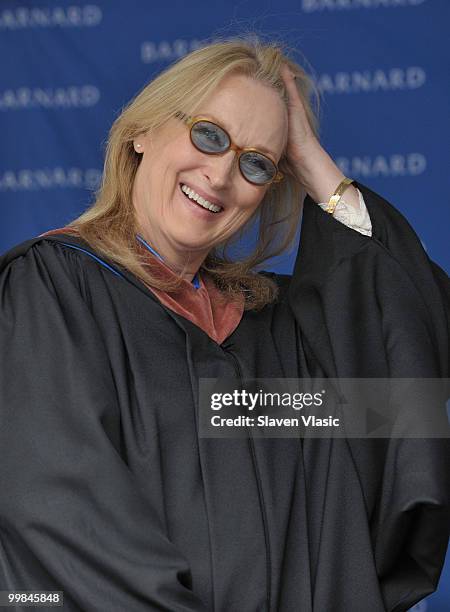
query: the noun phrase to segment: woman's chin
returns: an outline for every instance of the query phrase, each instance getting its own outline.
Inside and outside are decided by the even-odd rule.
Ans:
[[[218,241],[213,241],[213,234],[216,235],[211,230],[194,221],[181,217],[173,221],[170,230],[170,234],[172,238],[172,242],[187,250],[193,250],[197,251],[208,250]]]
[[[187,232],[181,232],[177,234],[172,236],[172,242],[177,245],[177,250],[186,252],[186,254],[194,252],[200,253],[205,252],[205,256],[212,247],[209,242],[199,240],[198,236],[185,233]]]

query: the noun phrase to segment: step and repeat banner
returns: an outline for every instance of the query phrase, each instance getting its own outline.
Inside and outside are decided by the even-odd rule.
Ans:
[[[68,223],[90,204],[101,176],[104,147],[110,125],[128,100],[162,69],[190,51],[219,37],[252,32],[285,42],[314,79],[321,94],[321,140],[347,176],[357,179],[388,199],[406,215],[431,258],[449,271],[448,229],[450,225],[450,148],[449,144],[450,56],[449,50],[450,0],[220,0],[196,1],[95,0],[88,2],[73,0],[0,0],[0,130],[0,253],[23,240]],[[438,592],[414,608],[423,612],[450,611],[450,563],[446,566]],[[291,272],[294,256],[273,262],[274,271]]]

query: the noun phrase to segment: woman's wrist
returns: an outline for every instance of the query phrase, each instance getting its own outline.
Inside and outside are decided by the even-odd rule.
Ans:
[[[329,155],[316,139],[314,139],[304,147],[298,160],[295,165],[294,171],[297,179],[304,187],[309,196],[316,202],[327,203],[345,176]],[[359,199],[357,190],[354,186],[350,186],[345,190],[344,199],[347,204],[359,209]]]

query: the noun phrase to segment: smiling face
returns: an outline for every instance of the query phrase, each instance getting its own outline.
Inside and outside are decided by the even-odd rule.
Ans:
[[[220,155],[209,155],[198,150],[191,143],[188,126],[174,117],[158,131],[137,137],[134,142],[135,150],[143,155],[136,174],[133,192],[133,202],[142,234],[173,269],[180,269],[188,261],[188,269],[195,272],[211,249],[238,231],[254,213],[269,187],[250,184],[240,173],[236,154],[232,149]],[[230,75],[223,80],[218,88],[200,107],[195,115],[208,118],[226,129],[232,140],[238,147],[252,147],[270,155],[278,163],[287,141],[287,110],[278,93],[266,85],[242,75]],[[220,208],[220,212],[210,212],[184,195],[187,187]]]

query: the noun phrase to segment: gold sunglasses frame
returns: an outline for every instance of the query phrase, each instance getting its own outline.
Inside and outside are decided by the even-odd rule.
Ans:
[[[248,147],[242,148],[237,146],[232,140],[227,130],[207,117],[198,116],[192,117],[179,111],[175,113],[175,117],[181,120],[189,127],[190,139],[194,147],[203,153],[210,155],[221,155],[231,150],[237,153],[238,157],[238,165],[241,174],[246,181],[255,186],[261,186],[261,187],[282,181],[285,175],[278,170],[278,166],[274,159],[269,155],[258,150],[259,149]],[[197,122],[205,121],[214,125],[221,129],[227,136],[230,143],[229,147],[226,150],[218,152],[208,152],[199,150],[192,139],[192,128]],[[257,153],[272,162],[276,170],[276,173],[273,179],[265,183],[255,183],[246,178],[241,169],[239,161],[242,154],[248,152],[252,152]]]

